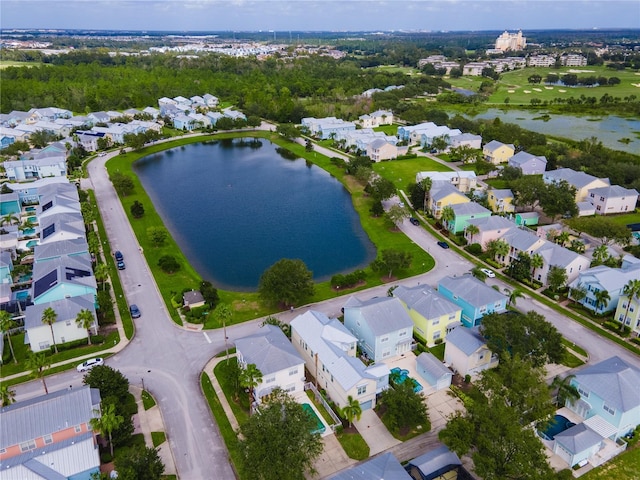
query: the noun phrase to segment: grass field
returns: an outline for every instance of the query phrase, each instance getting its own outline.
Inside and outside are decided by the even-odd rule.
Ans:
[[[5,68],[12,67],[31,67],[44,65],[40,62],[23,62],[3,60],[0,60],[0,70]]]
[[[381,176],[394,183],[396,188],[405,190],[408,184],[416,182],[416,173],[423,171],[436,171],[440,172],[451,171],[452,169],[427,157],[418,156],[417,158],[380,162],[373,164],[373,170]]]

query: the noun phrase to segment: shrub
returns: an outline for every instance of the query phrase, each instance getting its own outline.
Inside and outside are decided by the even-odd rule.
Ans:
[[[177,261],[176,258],[170,255],[164,255],[159,259],[158,264],[162,270],[166,273],[173,273],[180,269],[180,265]]]
[[[366,272],[362,270],[357,270],[353,272],[345,275],[341,274],[334,275],[331,279],[331,286],[335,288],[349,288],[354,286],[366,279]]]
[[[631,341],[632,342],[636,344],[640,345],[640,338],[632,338]]]
[[[622,330],[621,332],[620,328],[620,324],[618,322],[612,321],[605,321],[602,325],[607,329],[611,331],[615,332],[624,337],[628,337],[629,336],[631,331],[630,327],[625,325]]]
[[[482,247],[481,245],[477,243],[472,243],[474,244],[468,245],[465,249],[466,251],[473,255],[477,256],[481,254],[482,252]]]
[[[435,340],[435,344],[438,345],[440,345],[443,341],[443,339],[441,338],[439,338]]]

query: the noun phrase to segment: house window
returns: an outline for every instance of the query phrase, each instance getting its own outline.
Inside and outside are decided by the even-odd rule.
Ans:
[[[29,441],[21,443],[20,446],[21,452],[26,452],[32,450],[36,448],[36,444],[35,440],[29,440]]]
[[[366,385],[362,385],[357,387],[357,395],[362,395],[366,393],[367,386]]]
[[[615,415],[616,411],[613,407],[608,406],[607,404],[603,404],[603,410],[610,414],[611,415]]]
[[[71,326],[71,320],[66,320],[65,324],[67,325],[65,326]]]
[[[451,320],[455,320],[456,315],[454,314],[450,314],[448,319]]]
[[[439,325],[440,321],[439,323],[439,319],[434,320],[432,321],[432,325],[435,326]]]
[[[415,327],[416,332],[424,336],[424,332],[421,328],[417,327]]]
[[[389,337],[385,337],[381,338],[381,343],[387,342],[389,339]]]
[[[76,425],[74,428],[75,433],[80,433],[82,429],[81,426],[82,425]]]
[[[584,389],[580,386],[578,386],[577,389],[579,393],[582,397],[589,398],[589,391],[588,391]]]
[[[50,348],[50,343],[46,341],[44,342],[40,342],[39,345],[39,349],[42,350]]]
[[[439,339],[440,337],[441,339],[441,332],[439,331],[435,331],[433,335],[433,339],[434,341]]]
[[[45,445],[47,445],[53,443],[53,439],[52,435],[48,434],[50,435],[44,435],[43,438]]]
[[[405,336],[407,333],[406,329],[405,331],[398,332],[400,333],[398,334],[401,338],[401,336]]]
[[[275,376],[274,376],[267,378],[265,381],[265,383],[271,383],[275,382]]]
[[[7,453],[6,452],[6,448],[0,448],[0,455],[3,454]]]
[[[478,360],[483,360],[485,355],[484,353],[480,354],[479,354],[478,358],[480,359]]]
[[[331,382],[335,381],[334,380],[334,378],[332,374],[331,375]]]
[[[289,371],[289,376],[296,375],[298,372],[298,368],[294,368]]]

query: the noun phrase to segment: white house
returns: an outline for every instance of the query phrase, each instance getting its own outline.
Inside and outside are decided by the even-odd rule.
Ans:
[[[547,171],[543,174],[543,181],[546,183],[559,183],[564,181],[576,189],[576,193],[575,198],[576,202],[581,202],[589,199],[589,190],[597,188],[610,186],[610,182],[608,178],[598,178],[581,171],[575,171],[569,168],[563,168],[555,170]]]
[[[616,185],[590,189],[588,192],[587,200],[594,205],[596,214],[602,215],[618,213],[631,212],[635,210],[639,195],[637,190],[633,189],[629,189]]]
[[[375,364],[367,366],[357,357],[357,339],[338,319],[330,319],[322,313],[311,310],[298,316],[291,321],[293,345],[303,358],[310,373],[315,379],[318,388],[325,389],[328,395],[341,409],[348,404],[347,398],[350,396],[359,402],[363,411],[375,407],[377,395],[388,387],[390,369],[384,364]]]
[[[512,167],[520,169],[523,175],[538,175],[545,172],[547,163],[546,157],[533,155],[527,152],[522,151],[517,153],[508,160],[508,165]]]
[[[255,398],[259,403],[261,398],[271,393],[275,388],[279,388],[293,395],[293,394],[304,391],[305,376],[304,369],[304,361],[279,327],[272,325],[265,324],[254,334],[239,339],[235,341],[238,362],[242,369],[250,364],[254,364],[262,374],[262,379],[255,388]]]
[[[358,339],[358,345],[368,358],[377,362],[390,359],[411,351],[413,323],[407,312],[398,298],[390,297],[378,297],[363,301],[351,296],[344,306],[344,324]]]

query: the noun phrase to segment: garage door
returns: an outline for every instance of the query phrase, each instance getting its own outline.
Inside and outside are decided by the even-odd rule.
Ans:
[[[361,410],[367,410],[372,408],[372,400],[368,400],[370,401],[364,402],[360,404]]]
[[[571,466],[572,459],[572,455],[569,451],[562,447],[562,445],[556,443],[555,452],[558,455],[570,466]]]

